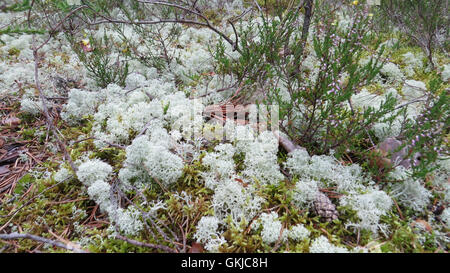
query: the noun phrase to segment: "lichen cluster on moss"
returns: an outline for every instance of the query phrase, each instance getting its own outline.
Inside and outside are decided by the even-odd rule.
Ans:
[[[430,211],[433,204],[448,204],[449,187],[435,181],[445,181],[445,165],[425,179],[402,178],[393,182],[392,175],[408,175],[403,170],[395,169],[390,172],[372,168],[360,151],[350,151],[342,155],[310,155],[302,149],[289,153],[279,148],[278,140],[269,132],[253,138],[209,141],[187,138],[188,129],[197,130],[206,124],[201,114],[205,105],[233,97],[232,93],[208,94],[211,86],[216,89],[232,81],[216,70],[204,43],[217,43],[217,38],[211,32],[195,27],[187,27],[171,48],[179,54],[179,61],[171,63],[170,70],[144,69],[140,64],[131,62],[132,71],[124,81],[125,88],[112,83],[102,88],[94,85],[92,79],[83,80],[88,74],[66,44],[59,53],[57,41],[44,49],[50,58],[41,65],[43,73],[79,71],[67,89],[47,92],[46,96],[68,96],[65,105],[51,104],[57,127],[78,170],[74,171],[63,159],[63,154],[52,144],[56,137],[42,124],[32,128],[42,117],[42,109],[32,82],[30,61],[27,50],[14,47],[0,48],[1,65],[11,69],[0,76],[0,95],[20,95],[22,99],[10,107],[21,112],[20,136],[23,141],[37,141],[50,156],[18,180],[12,195],[4,195],[0,207],[0,228],[6,232],[20,231],[51,238],[58,234],[92,252],[146,252],[159,250],[136,246],[114,237],[119,232],[134,240],[171,247],[180,247],[164,237],[169,236],[179,244],[186,243],[188,247],[200,242],[208,252],[429,252],[448,250],[448,208],[441,218]],[[383,33],[383,40],[389,44],[393,35],[398,39],[400,45],[388,47],[384,53],[390,60],[374,83],[363,87],[358,95],[353,97],[356,108],[378,107],[388,94],[393,94],[405,102],[420,96],[416,89],[429,89],[432,80],[447,69],[449,58],[439,53],[435,54],[440,73],[430,70],[420,48],[408,44],[399,34]],[[326,222],[313,212],[314,200],[319,192],[325,192],[337,207],[338,219]],[[28,240],[21,240],[14,246],[0,243],[6,250],[60,252],[65,251]],[[396,134],[395,124],[379,123],[367,133],[377,142]],[[226,18],[212,8],[205,13],[212,22],[219,24]],[[317,60],[311,56],[304,65],[312,74],[317,67]],[[45,90],[57,90],[49,77],[44,79]],[[361,151],[370,146],[367,138],[355,144]],[[23,41],[30,45],[29,36],[10,40],[13,44]],[[197,103],[189,98],[194,95],[206,96],[202,103]],[[235,129],[253,134],[250,126],[239,126]],[[261,4],[274,8],[275,1],[256,1]],[[450,86],[447,81],[436,93],[445,92]],[[407,114],[413,118],[419,113],[413,108]],[[119,203],[110,196],[121,196]],[[157,222],[159,229],[153,228],[152,221]],[[13,81],[20,77],[20,86]],[[235,54],[230,47],[227,54]],[[193,116],[185,115],[192,110]],[[280,1],[284,5],[291,1]]]

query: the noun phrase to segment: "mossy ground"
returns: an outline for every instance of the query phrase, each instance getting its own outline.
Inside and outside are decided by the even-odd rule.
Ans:
[[[110,237],[108,217],[99,210],[97,205],[89,199],[82,184],[73,178],[61,183],[56,182],[51,175],[61,167],[62,158],[60,153],[51,154],[45,161],[34,166],[35,173],[29,173],[17,180],[11,194],[3,194],[0,209],[0,228],[4,232],[20,231],[39,235],[51,239],[72,241],[83,245],[84,249],[93,252],[152,252],[156,250],[138,246]],[[417,217],[414,213],[400,206],[394,209],[389,216],[384,217],[382,221],[388,225],[392,231],[387,237],[381,235],[375,237],[369,232],[356,232],[345,227],[345,222],[357,220],[355,212],[345,207],[338,207],[340,218],[330,223],[322,221],[308,211],[300,210],[291,204],[293,181],[286,181],[278,185],[262,188],[260,193],[267,201],[264,205],[264,210],[275,210],[279,214],[286,230],[293,225],[301,223],[311,231],[311,239],[324,234],[333,244],[350,247],[367,246],[369,250],[377,252],[429,252],[444,251],[441,246],[437,245],[433,231],[422,231],[411,226],[411,219]],[[145,192],[150,200],[166,194],[168,210],[160,215],[162,221],[169,220],[179,224],[185,223],[186,239],[191,246],[195,241],[193,235],[196,223],[201,216],[213,214],[210,203],[213,192],[204,187],[200,173],[205,170],[200,160],[185,166],[183,176],[171,191],[180,193],[184,191],[196,197],[194,206],[188,207],[177,199],[169,192],[163,192],[158,186]],[[223,252],[267,252],[278,251],[307,252],[310,239],[300,242],[289,242],[272,246],[264,244],[260,236],[251,232],[249,223],[245,227],[229,229],[223,236],[230,242],[220,247]],[[87,120],[82,126],[72,127],[60,121],[58,125],[67,142],[84,137],[88,140],[78,142],[70,146],[72,159],[77,160],[84,152],[91,151],[91,157],[107,161],[115,170],[119,170],[125,157],[124,150],[117,148],[96,149],[91,139],[88,139],[90,126]],[[4,252],[64,252],[66,251],[29,240],[17,241],[0,241],[0,247]],[[32,129],[27,127],[43,117],[24,117],[24,122],[15,131],[19,132],[18,137],[25,140],[31,139],[40,144],[45,152],[44,144],[42,138],[33,138]],[[131,238],[151,243],[157,241],[145,234]],[[243,157],[238,155],[234,157],[238,166],[243,164]],[[279,158],[282,162],[286,155],[280,152]],[[13,130],[4,126],[2,130]],[[42,175],[44,170],[50,174]]]
[[[57,183],[52,175],[62,167],[70,167],[64,162],[62,154],[49,148],[54,139],[51,132],[47,129],[44,117],[21,113],[18,100],[11,97],[8,102],[1,105],[2,116],[16,115],[21,121],[20,125],[3,124],[0,128],[3,136],[9,135],[8,142],[22,142],[37,159],[30,159],[30,168],[15,179],[11,179],[11,187],[1,193],[0,216],[0,232],[7,233],[16,231],[34,234],[65,243],[73,241],[89,252],[153,252],[158,250],[137,246],[112,237],[109,229],[110,223],[108,218],[89,197],[84,186],[74,178]],[[332,222],[324,222],[309,211],[299,209],[292,205],[292,191],[295,180],[287,179],[276,186],[261,187],[259,193],[266,201],[263,206],[263,211],[277,211],[285,229],[297,224],[303,224],[311,233],[312,239],[324,235],[335,245],[350,247],[364,246],[371,252],[443,252],[449,249],[449,243],[439,244],[438,237],[443,235],[433,230],[423,229],[413,224],[422,221],[439,221],[438,217],[430,210],[420,215],[398,204],[393,208],[389,215],[383,217],[382,222],[390,227],[391,233],[386,235],[379,234],[375,236],[369,232],[354,230],[346,227],[345,223],[357,220],[356,213],[347,207],[338,207],[340,218]],[[155,200],[163,195],[168,209],[158,215],[162,222],[171,223],[166,227],[176,229],[185,236],[188,248],[196,242],[193,236],[196,224],[202,216],[212,215],[211,202],[213,192],[205,187],[201,175],[205,169],[200,159],[184,167],[183,174],[174,187],[167,193],[155,184],[144,193],[149,200]],[[126,157],[125,150],[116,147],[96,148],[90,136],[92,125],[92,117],[88,117],[78,126],[71,126],[62,121],[57,111],[53,113],[58,129],[68,148],[72,160],[76,161],[89,151],[91,158],[98,158],[110,164],[115,173],[121,168]],[[290,241],[273,245],[265,244],[258,233],[250,232],[251,219],[240,227],[232,227],[222,235],[229,241],[219,249],[224,252],[308,252],[311,238],[300,242]],[[65,252],[65,250],[30,240],[0,241],[0,252]],[[368,157],[359,154],[368,147],[362,139],[359,151],[342,156],[340,160],[347,164],[358,163],[380,183],[384,183],[384,174],[377,169],[370,169]],[[421,55],[420,48],[408,45],[389,49],[384,53],[389,56],[391,61],[403,69],[405,65],[402,56],[408,52]],[[436,72],[428,72],[425,64],[422,69],[417,70],[413,78],[428,84]],[[196,197],[190,207],[171,194],[184,192]],[[157,244],[159,238],[153,238],[147,231],[131,239]],[[381,95],[385,89],[379,84],[374,84],[366,87],[372,93]],[[14,60],[20,54],[20,50],[11,47],[4,58]],[[237,154],[234,158],[238,171],[244,171],[243,155]],[[450,63],[449,58],[437,52],[436,59],[439,66]],[[212,21],[221,19],[216,12],[211,11],[206,14]],[[278,155],[280,164],[286,160],[286,152],[280,151]],[[433,196],[432,204],[438,203],[440,196]],[[445,83],[440,92],[450,87],[449,83]],[[192,79],[201,79],[202,75],[194,75]],[[12,169],[23,166],[15,162]],[[333,200],[336,204],[339,196],[334,196]],[[203,150],[211,151],[213,146]],[[401,84],[397,88],[401,93]],[[426,185],[431,190],[432,184]],[[391,36],[386,34],[385,40]],[[60,56],[67,62],[66,57]],[[15,90],[20,94],[22,90]]]

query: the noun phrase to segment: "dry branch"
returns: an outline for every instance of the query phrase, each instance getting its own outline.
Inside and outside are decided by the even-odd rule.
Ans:
[[[169,247],[162,245],[153,244],[141,242],[131,239],[128,238],[118,234],[115,235],[116,238],[137,246],[163,250],[164,251],[172,253],[176,253],[177,252],[173,249]]]
[[[170,1],[157,1],[147,0],[149,1],[138,0],[137,2],[148,4],[171,7],[181,11],[183,11],[200,18],[201,21],[179,18],[164,18],[156,20],[138,20],[134,21],[114,19],[97,12],[94,8],[90,7],[87,1],[83,1],[84,6],[89,7],[95,14],[104,19],[92,22],[87,22],[91,25],[103,24],[107,23],[120,24],[151,25],[157,24],[168,23],[195,25],[206,27],[217,34],[221,37],[228,43],[233,46],[233,50],[242,53],[241,49],[238,46],[237,34],[235,31],[236,41],[234,41],[224,33],[218,29],[209,21],[207,17],[196,8],[194,3],[193,7],[179,5],[179,4],[168,2]],[[243,16],[249,12],[245,10],[245,12],[238,16],[238,18]],[[228,22],[232,25],[234,29],[234,20]]]
[[[21,233],[13,232],[15,233],[7,234],[0,234],[0,239],[5,240],[29,239],[32,240],[52,245],[58,247],[62,248],[78,253],[88,253],[87,251],[80,249],[68,244],[67,245],[62,243],[51,240],[38,236],[30,234],[25,233]]]
[[[44,44],[48,43],[50,39],[47,39],[44,43],[37,47],[35,41],[35,37],[33,34],[33,46],[34,68],[34,74],[35,84],[38,91],[40,99],[42,103],[43,111],[46,118],[48,127],[52,132],[60,149],[63,153],[65,158],[68,162],[74,172],[76,172],[77,168],[70,156],[67,150],[66,146],[61,140],[58,135],[57,131],[53,123],[53,119],[49,113],[48,108],[45,97],[43,93],[39,78],[39,58],[38,51]]]

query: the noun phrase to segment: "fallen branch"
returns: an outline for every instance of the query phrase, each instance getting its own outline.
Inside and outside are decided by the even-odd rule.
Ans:
[[[298,145],[294,143],[290,140],[289,139],[284,137],[277,132],[273,132],[275,136],[276,136],[278,140],[280,145],[289,153],[290,153],[295,150],[300,149],[304,149]]]
[[[53,119],[49,113],[48,108],[45,97],[43,93],[39,78],[39,61],[38,50],[46,43],[48,43],[50,39],[46,39],[45,43],[37,47],[35,41],[35,37],[33,34],[32,40],[33,46],[32,44],[33,49],[34,65],[34,76],[36,88],[37,88],[42,105],[43,111],[47,121],[48,127],[52,132],[60,149],[63,153],[65,158],[68,162],[74,172],[76,173],[78,169],[72,160],[68,152],[65,144],[61,141],[59,137],[56,129],[53,123]]]
[[[164,239],[167,242],[171,243],[176,244],[177,242],[170,240],[166,233],[157,225],[152,217],[150,217],[148,213],[146,213],[141,209],[131,200],[121,191],[119,187],[115,187],[116,192],[118,193],[121,198],[123,198],[138,209],[145,220],[150,222],[158,232]],[[173,231],[169,229],[169,230],[176,241],[179,241],[178,237]],[[152,230],[149,230],[153,235],[155,239],[156,238]],[[169,228],[163,222],[162,224],[164,227]],[[144,195],[145,202],[147,202],[147,200]],[[177,251],[179,250],[177,247]],[[147,226],[150,228],[148,225]]]
[[[421,96],[421,97],[411,101],[407,102],[396,107],[394,110],[397,110],[404,107],[414,103],[421,102],[426,102],[427,100],[428,99],[423,99],[424,96]]]
[[[88,7],[96,15],[104,19],[92,22],[90,20],[87,24],[93,25],[104,24],[108,23],[119,24],[149,25],[169,23],[195,25],[206,27],[217,34],[233,47],[233,51],[236,51],[242,54],[242,50],[238,46],[238,40],[234,41],[223,32],[222,32],[213,25],[204,14],[198,11],[198,9],[194,9],[188,6],[181,5],[167,1],[142,0],[138,0],[139,3],[161,6],[171,7],[179,11],[185,12],[198,18],[203,21],[192,20],[181,18],[171,18],[152,20],[139,20],[133,21],[127,20],[123,20],[111,18],[100,13],[94,8],[89,5],[88,1],[82,1],[84,5]],[[247,13],[245,13],[240,16],[243,16]]]
[[[134,245],[137,246],[163,250],[164,251],[172,253],[177,253],[175,250],[169,247],[162,245],[153,244],[147,243],[142,242],[131,239],[128,238],[118,234],[115,235],[116,238]]]
[[[77,248],[73,246],[64,244],[59,242],[48,239],[38,236],[30,234],[25,233],[21,233],[13,232],[15,233],[7,234],[0,234],[0,239],[5,240],[27,239],[28,239],[48,244],[58,247],[62,248],[78,253],[88,253],[87,251]]]

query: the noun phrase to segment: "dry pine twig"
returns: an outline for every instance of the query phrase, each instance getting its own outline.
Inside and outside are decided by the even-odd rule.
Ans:
[[[33,46],[34,68],[34,78],[37,91],[38,89],[40,99],[42,103],[43,109],[44,114],[46,118],[48,127],[52,132],[57,142],[59,147],[63,153],[65,158],[68,162],[74,172],[76,173],[77,169],[68,152],[65,144],[61,140],[58,135],[57,131],[53,123],[53,119],[49,113],[48,108],[44,94],[40,83],[39,76],[39,57],[38,52],[40,48],[44,45],[49,42],[50,39],[47,39],[44,43],[37,47],[35,43],[35,37],[33,34]]]
[[[55,241],[38,236],[30,234],[25,233],[21,233],[13,232],[15,233],[5,234],[0,234],[0,239],[5,240],[29,239],[32,240],[52,245],[58,247],[62,248],[78,253],[87,253],[89,252],[74,246],[76,245],[72,243],[68,244],[64,244],[60,242]]]
[[[173,249],[169,247],[163,245],[159,245],[141,242],[128,238],[118,234],[115,235],[116,238],[137,246],[142,247],[146,247],[155,249],[159,249],[169,253],[175,253],[177,252]]]

